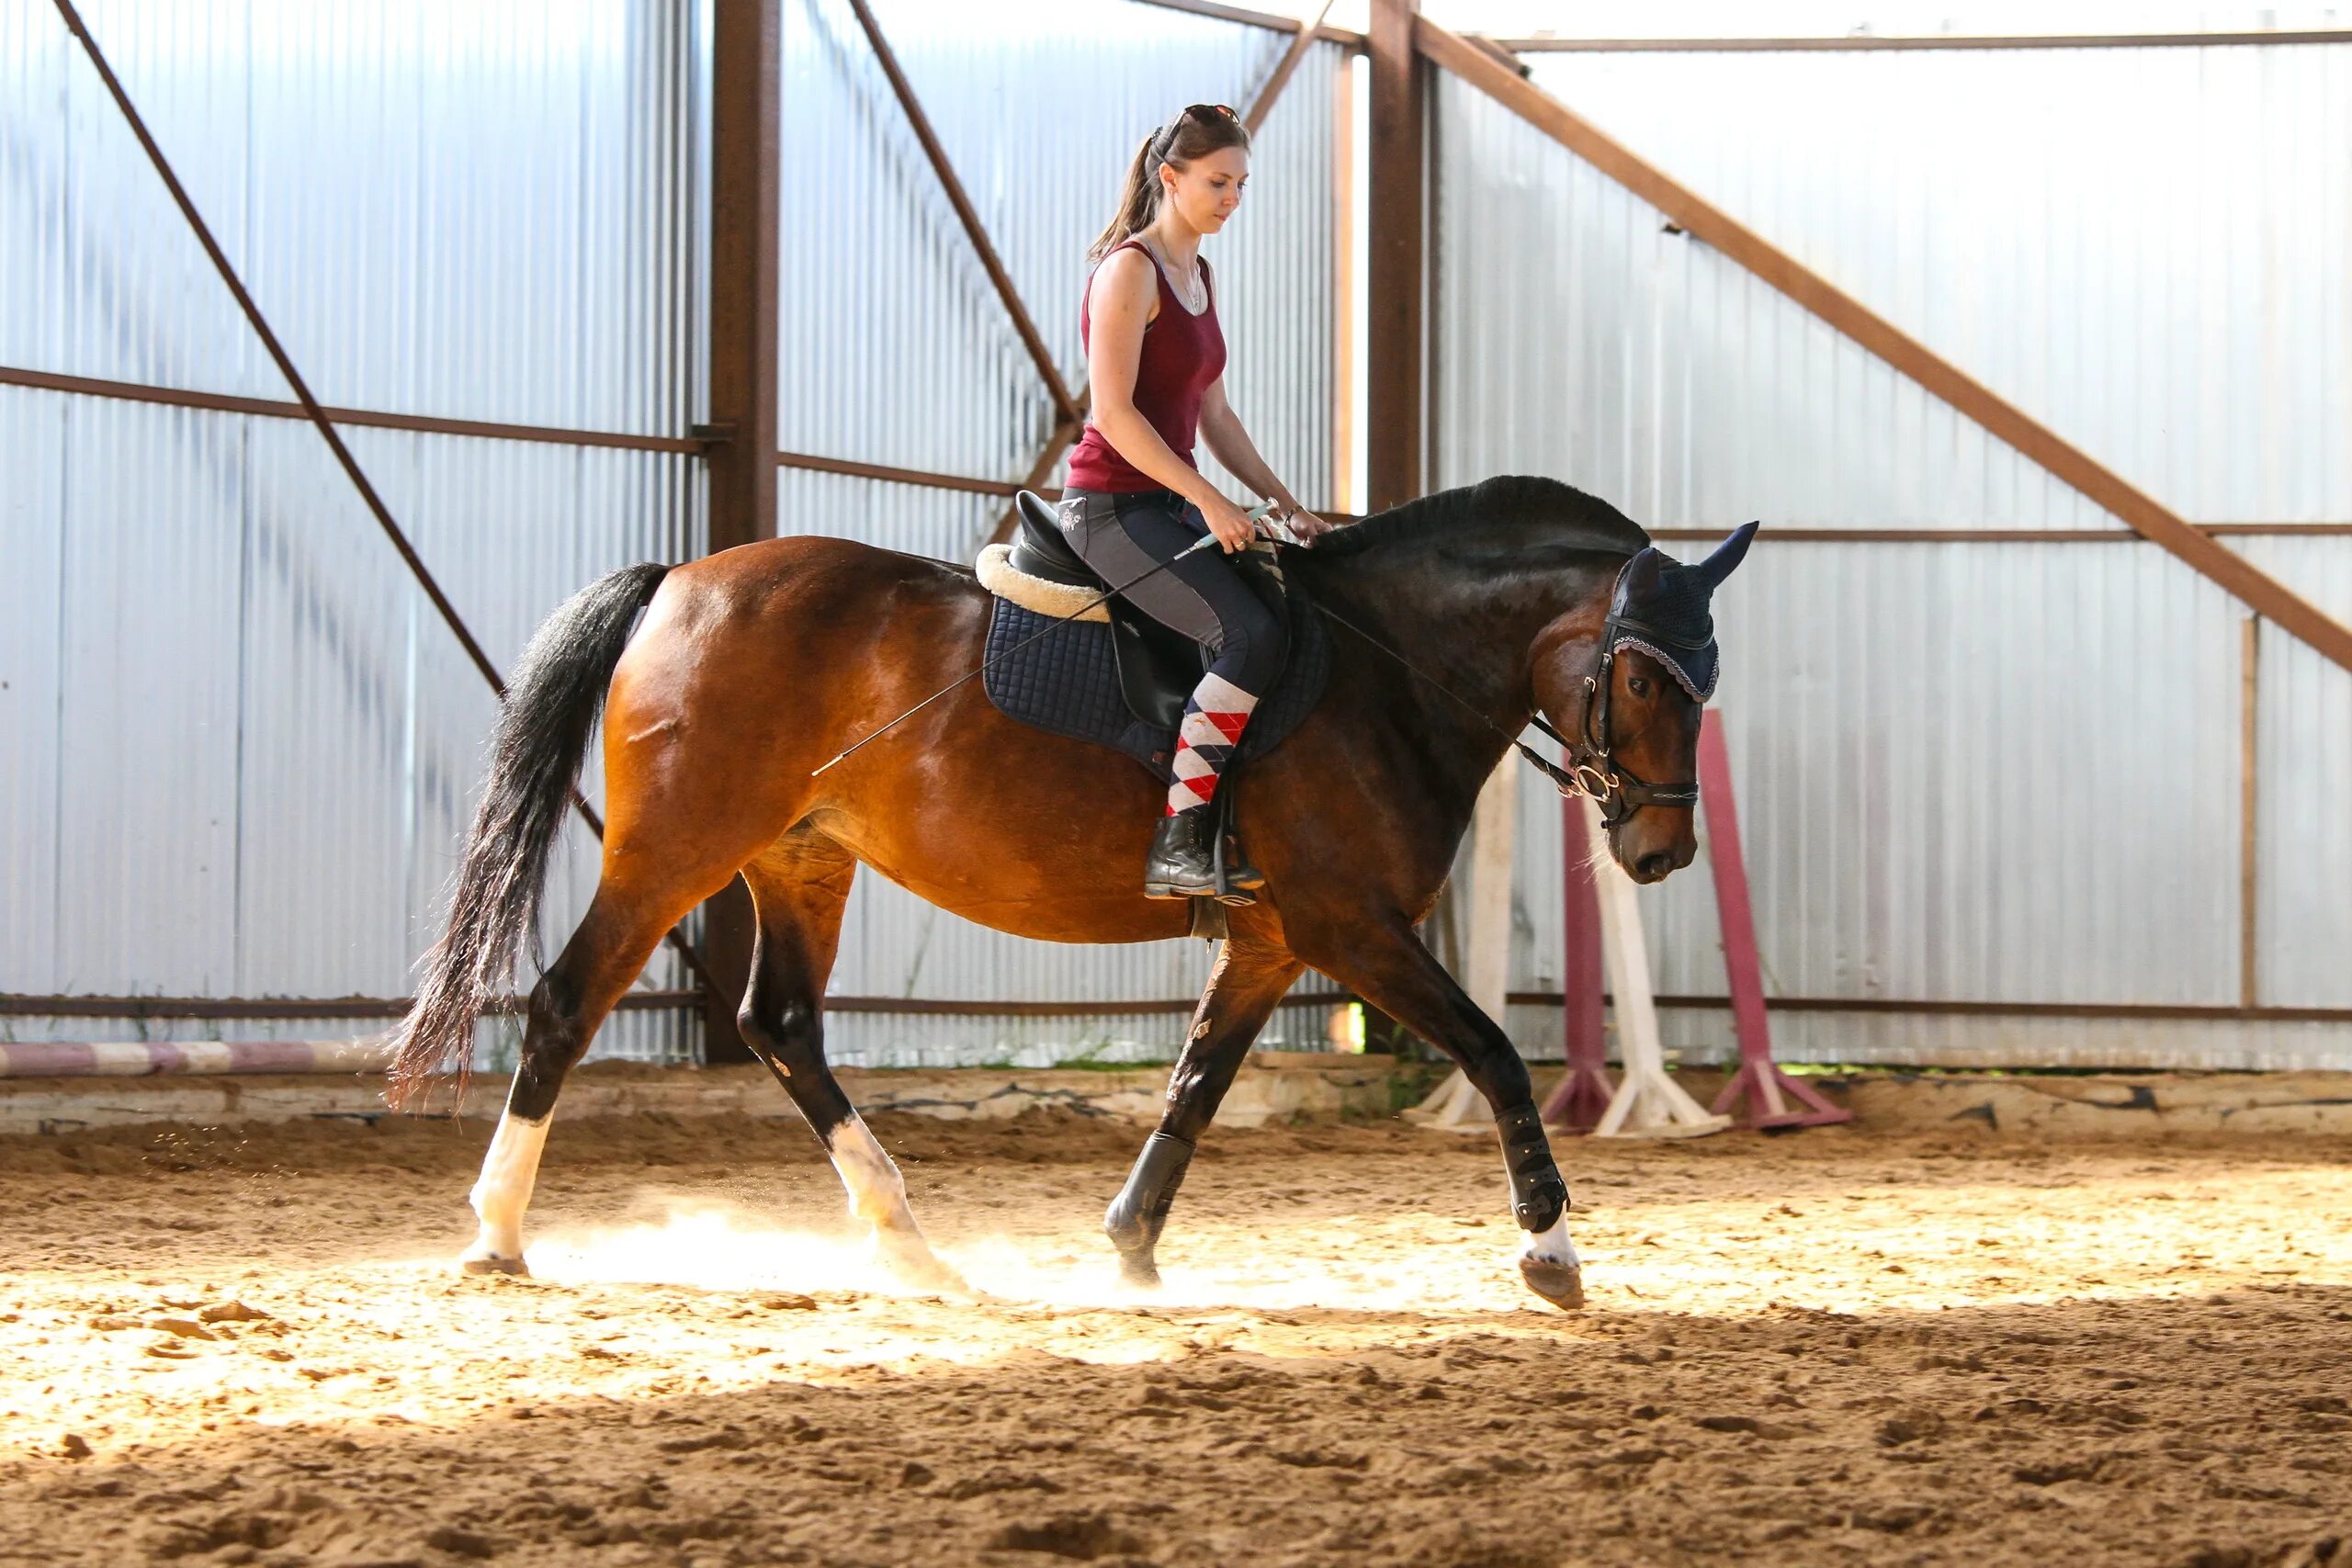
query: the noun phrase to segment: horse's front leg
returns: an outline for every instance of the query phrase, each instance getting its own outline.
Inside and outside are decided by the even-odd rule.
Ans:
[[[1504,1031],[1468,997],[1399,916],[1386,921],[1319,934],[1291,922],[1291,936],[1306,961],[1358,993],[1453,1059],[1488,1104],[1495,1117],[1510,1183],[1514,1216],[1530,1236],[1518,1264],[1523,1279],[1537,1294],[1565,1309],[1582,1305],[1581,1267],[1567,1233],[1568,1192],[1549,1147],[1525,1066]]]
[[[1274,1007],[1306,966],[1285,951],[1237,939],[1224,944],[1170,1080],[1162,1117],[1105,1216],[1104,1230],[1120,1252],[1123,1280],[1136,1286],[1157,1286],[1156,1247],[1200,1135],[1209,1125],[1239,1066]]]

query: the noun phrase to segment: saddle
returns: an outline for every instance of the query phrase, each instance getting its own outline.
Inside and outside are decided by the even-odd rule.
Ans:
[[[1048,503],[1029,491],[1018,493],[1018,529],[1012,543],[984,547],[976,567],[980,582],[997,596],[988,637],[983,684],[990,702],[1008,716],[1057,735],[1089,741],[1130,755],[1168,783],[1183,707],[1212,659],[1206,647],[1164,626],[1117,596],[1073,616],[1110,587],[1076,554]],[[1321,618],[1284,580],[1270,542],[1234,557],[1252,590],[1287,619],[1289,661],[1253,715],[1235,756],[1238,762],[1263,755],[1295,729],[1319,698],[1328,679],[1330,649]]]

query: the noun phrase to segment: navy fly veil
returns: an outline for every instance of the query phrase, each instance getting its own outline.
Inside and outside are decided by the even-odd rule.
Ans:
[[[1753,522],[1736,530],[1704,560],[1687,566],[1650,546],[1631,558],[1617,579],[1609,615],[1609,651],[1629,647],[1644,652],[1666,667],[1692,700],[1704,704],[1712,695],[1720,676],[1720,656],[1710,607],[1711,595],[1746,554],[1758,525]]]

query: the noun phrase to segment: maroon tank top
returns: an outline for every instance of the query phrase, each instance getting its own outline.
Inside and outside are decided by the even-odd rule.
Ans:
[[[1130,239],[1113,251],[1133,247],[1146,254],[1158,283],[1159,310],[1145,329],[1132,401],[1173,453],[1192,467],[1203,397],[1226,367],[1226,346],[1217,320],[1213,282],[1205,258],[1199,262],[1207,306],[1196,317],[1178,299],[1157,259],[1140,241]],[[1069,462],[1069,475],[1071,487],[1110,493],[1129,493],[1167,488],[1122,457],[1090,420]],[[1091,347],[1091,310],[1081,298],[1081,344]]]

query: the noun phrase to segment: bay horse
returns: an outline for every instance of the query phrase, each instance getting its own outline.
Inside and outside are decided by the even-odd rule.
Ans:
[[[501,994],[535,919],[548,855],[601,709],[608,810],[599,885],[579,926],[534,987],[511,1092],[471,1198],[481,1229],[460,1262],[468,1271],[525,1273],[522,1221],[563,1078],[670,929],[741,873],[757,907],[757,935],[741,1029],[823,1143],[881,1261],[931,1289],[957,1282],[923,1240],[898,1171],[826,1066],[821,1003],[858,863],[962,917],[1027,938],[1125,943],[1185,936],[1189,904],[1142,897],[1140,871],[1165,786],[1128,757],[1012,721],[968,683],[818,777],[818,765],[979,664],[992,601],[967,569],[836,537],[796,536],[752,543],[676,567],[645,564],[609,574],[555,612],[533,637],[509,688],[443,937],[425,959],[413,1007],[396,1030],[388,1098],[413,1108],[437,1074],[467,1070],[477,1015]],[[1746,547],[1746,531],[1707,562],[1680,567],[1609,504],[1551,479],[1506,476],[1419,499],[1282,553],[1284,570],[1335,622],[1326,692],[1295,734],[1234,776],[1236,823],[1267,880],[1254,905],[1237,908],[1169,1084],[1162,1118],[1105,1221],[1130,1281],[1156,1280],[1155,1249],[1191,1153],[1272,1010],[1309,965],[1357,993],[1458,1064],[1495,1113],[1529,1287],[1564,1308],[1582,1302],[1581,1268],[1567,1234],[1567,1200],[1518,1053],[1417,936],[1453,864],[1482,784],[1537,711],[1586,743],[1578,760],[1629,781],[1692,779],[1702,696],[1658,643],[1619,631],[1629,593],[1704,600]],[[1608,810],[1610,852],[1637,882],[1655,882],[1693,858],[1692,790],[1634,784]]]

